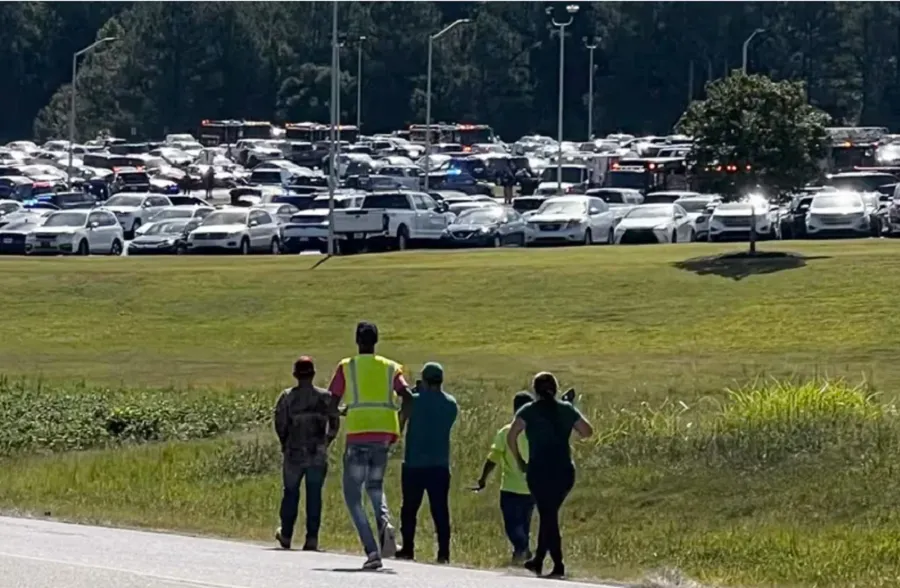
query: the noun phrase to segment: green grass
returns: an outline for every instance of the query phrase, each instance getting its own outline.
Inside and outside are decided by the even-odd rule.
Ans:
[[[660,567],[674,567],[705,582],[735,585],[890,586],[899,583],[896,494],[900,489],[900,427],[894,403],[900,378],[900,314],[896,313],[900,243],[885,241],[777,244],[809,257],[804,263],[752,264],[734,280],[734,268],[678,269],[684,260],[736,248],[707,245],[467,252],[428,252],[332,259],[315,269],[307,258],[68,259],[0,260],[0,303],[6,333],[0,351],[0,452],[11,475],[0,478],[0,507],[76,519],[268,539],[276,522],[279,458],[265,419],[279,389],[288,384],[291,360],[311,352],[319,363],[323,385],[335,361],[352,352],[352,331],[357,319],[375,320],[382,331],[381,352],[405,363],[413,373],[426,360],[440,360],[463,410],[454,438],[454,554],[460,564],[502,566],[507,549],[500,525],[495,489],[476,495],[465,491],[478,472],[491,435],[508,417],[512,396],[539,369],[551,369],[582,394],[579,402],[598,428],[597,440],[577,444],[578,484],[565,510],[564,533],[571,568],[580,576],[627,579]],[[327,491],[324,544],[359,551],[340,495],[339,466],[335,460]],[[395,517],[399,504],[396,461],[388,491]]]

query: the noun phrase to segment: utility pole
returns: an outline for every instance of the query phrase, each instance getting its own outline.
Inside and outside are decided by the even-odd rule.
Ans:
[[[591,43],[587,38],[583,38],[586,47],[589,51],[589,88],[588,111],[588,133],[587,140],[591,141],[593,137],[593,121],[594,99],[594,52],[598,45],[599,40],[595,37]]]
[[[563,115],[564,93],[565,28],[572,24],[575,15],[579,9],[578,5],[573,4],[566,6],[566,10],[568,17],[568,21],[558,21],[553,17],[553,7],[547,7],[546,12],[551,18],[552,25],[559,29],[560,52],[559,53],[559,78],[558,101],[558,118],[557,139],[558,143],[557,156],[557,193],[562,194],[562,154],[563,132]]]
[[[71,180],[73,161],[73,148],[75,136],[76,102],[77,88],[76,84],[77,62],[77,58],[82,55],[105,43],[115,41],[117,37],[106,37],[96,41],[90,45],[74,53],[72,59],[71,103],[70,107],[69,124],[68,166],[67,169],[67,188],[71,190],[72,184]]]
[[[333,0],[332,44],[331,89],[330,108],[331,114],[329,166],[329,213],[327,253],[330,257],[335,254],[334,213],[334,200],[337,181],[336,167],[337,163],[336,157],[337,141],[336,130],[338,118],[337,112],[338,88],[337,74],[338,70],[338,0]]]
[[[363,43],[366,39],[366,36],[359,36],[358,40],[357,65],[357,96],[356,119],[357,133],[361,132],[361,127],[362,83],[362,51]]]
[[[761,33],[765,32],[765,29],[757,28],[745,41],[743,45],[742,52],[742,71],[745,76],[747,75],[748,53],[749,44],[750,44],[754,37]]]

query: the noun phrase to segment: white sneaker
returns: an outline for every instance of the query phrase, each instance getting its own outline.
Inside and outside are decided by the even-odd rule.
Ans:
[[[397,547],[394,527],[388,523],[382,531],[381,549],[382,557],[391,558],[395,556],[397,552]]]

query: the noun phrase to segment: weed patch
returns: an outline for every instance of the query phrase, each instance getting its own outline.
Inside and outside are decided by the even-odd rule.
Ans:
[[[271,417],[271,401],[257,394],[184,394],[177,390],[136,390],[93,387],[84,384],[62,385],[48,385],[37,380],[13,380],[0,377],[0,456],[39,451],[57,452],[88,449],[120,444],[207,438],[224,432],[255,426]]]

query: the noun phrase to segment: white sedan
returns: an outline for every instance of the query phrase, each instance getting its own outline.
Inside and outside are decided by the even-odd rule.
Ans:
[[[200,221],[210,214],[215,211],[215,207],[202,205],[173,205],[161,209],[152,216],[148,218],[147,222],[139,227],[135,232],[135,237],[143,234],[154,224],[166,220],[183,219],[187,219]]]
[[[690,242],[696,240],[696,234],[689,217],[684,209],[676,204],[647,204],[634,207],[623,217],[616,227],[615,232],[615,244],[664,243]]]
[[[264,210],[239,208],[227,208],[212,213],[195,229],[187,237],[187,251],[193,253],[208,251],[226,251],[237,252],[243,255],[256,251],[278,254],[281,250],[281,228],[272,215]]]
[[[42,224],[27,235],[25,245],[26,253],[31,254],[45,253],[87,255],[91,253],[101,253],[113,255],[121,255],[124,243],[124,236],[122,228],[112,212],[102,209],[80,210],[57,211],[50,214]]]
[[[612,243],[614,238],[614,228],[615,218],[607,203],[600,198],[587,196],[560,196],[548,198],[535,213],[527,218],[529,228],[527,244],[579,244]]]

